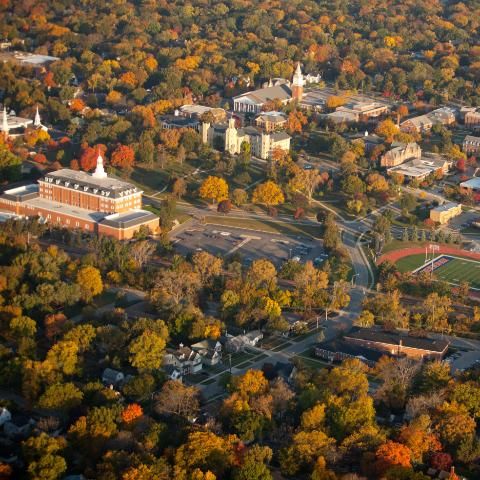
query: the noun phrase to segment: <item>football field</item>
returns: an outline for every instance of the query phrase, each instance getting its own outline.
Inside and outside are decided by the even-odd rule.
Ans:
[[[480,290],[480,262],[471,259],[448,255],[439,255],[433,259],[433,274],[439,279],[445,280],[446,282],[457,285],[466,280],[472,289]],[[432,272],[432,261],[430,258],[425,264],[425,254],[418,254],[405,257],[397,261],[396,266],[402,272],[410,271],[417,273],[423,271]]]

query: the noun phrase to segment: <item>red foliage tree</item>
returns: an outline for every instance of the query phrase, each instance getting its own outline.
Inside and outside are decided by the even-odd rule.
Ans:
[[[70,168],[73,170],[80,170],[80,166],[78,160],[74,159],[70,161]]]
[[[439,470],[449,471],[453,463],[451,455],[447,453],[441,452],[437,452],[432,455],[431,460],[431,466],[436,469]]]
[[[40,153],[38,153],[34,156],[33,160],[37,163],[41,164],[45,164],[48,163],[47,159],[45,155]]]
[[[457,170],[462,173],[465,172],[466,168],[466,164],[465,159],[461,158],[457,161],[456,166]]]
[[[124,145],[119,144],[114,151],[111,156],[111,164],[116,167],[123,169],[130,169],[133,167],[135,158],[135,152],[131,147]]]
[[[52,340],[61,333],[64,326],[68,318],[62,313],[58,313],[56,314],[50,314],[45,317],[44,321],[45,335],[47,339]]]
[[[143,415],[143,411],[141,406],[139,404],[133,403],[131,404],[130,404],[123,410],[122,415],[122,420],[126,423],[130,423]]]
[[[104,156],[106,149],[106,145],[99,144],[94,147],[89,147],[87,144],[82,145],[82,150],[79,162],[82,170],[86,171],[90,171],[95,169],[97,160],[99,153]]]
[[[219,202],[217,209],[218,212],[228,214],[232,209],[232,204],[230,200],[228,199]]]

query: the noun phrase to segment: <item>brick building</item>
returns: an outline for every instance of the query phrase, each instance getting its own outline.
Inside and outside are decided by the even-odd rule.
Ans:
[[[432,359],[441,360],[447,352],[449,344],[447,341],[422,337],[416,337],[396,331],[384,331],[375,329],[355,327],[344,337],[344,341],[350,344],[396,356],[405,356],[420,359]]]
[[[461,215],[462,211],[462,205],[457,203],[449,202],[442,205],[440,205],[430,210],[430,219],[441,224],[448,223],[449,220],[459,215]]]
[[[380,158],[380,166],[390,168],[400,165],[409,160],[420,159],[422,155],[422,152],[420,147],[417,143],[414,142],[410,143],[396,143],[392,144],[392,148],[387,152]]]
[[[103,159],[99,154],[96,171],[92,174],[66,169],[48,173],[38,181],[38,185],[33,184],[5,191],[0,197],[0,208],[14,213],[20,216],[37,216],[47,223],[67,228],[84,230],[96,234],[112,236],[120,240],[131,238],[143,225],[155,233],[159,227],[159,218],[152,213],[141,209],[142,203],[142,191],[133,185],[117,179],[108,177],[103,168]]]

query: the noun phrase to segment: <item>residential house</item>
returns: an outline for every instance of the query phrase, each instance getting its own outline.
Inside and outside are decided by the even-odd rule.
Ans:
[[[235,353],[243,351],[249,347],[255,347],[258,343],[263,337],[263,333],[259,330],[255,330],[242,335],[234,336],[227,336],[225,342],[225,348],[229,353]]]
[[[113,369],[107,368],[103,371],[102,378],[102,383],[103,383],[107,386],[116,387],[120,385],[125,379],[125,378],[124,374],[120,371],[115,370]]]
[[[462,205],[457,203],[452,202],[448,202],[438,206],[430,210],[430,219],[438,223],[443,224],[447,223],[451,219],[462,214]]]
[[[231,118],[227,124],[216,124],[202,123],[202,142],[213,147],[221,145],[222,149],[233,155],[241,153],[241,147],[243,142],[249,143],[251,154],[262,159],[269,159],[273,150],[278,150],[289,151],[291,138],[286,132],[280,132],[266,133],[254,127],[237,128],[235,124],[235,119]]]
[[[176,367],[181,371],[182,375],[194,374],[202,370],[202,357],[196,352],[190,348],[180,344],[178,350],[168,349],[164,357],[163,362],[164,366],[168,366],[170,365]]]
[[[262,367],[262,370],[267,380],[273,380],[279,378],[288,384],[292,384],[294,380],[297,370],[294,364],[290,362],[276,362],[276,364],[265,362]]]
[[[30,434],[32,430],[36,423],[33,419],[23,415],[13,415],[10,421],[6,421],[3,425],[3,432],[5,436],[11,439],[16,439],[27,438]]]
[[[463,143],[463,150],[467,155],[472,154],[479,154],[480,152],[480,137],[468,135],[464,138]]]
[[[191,345],[191,349],[198,353],[201,356],[203,364],[210,366],[216,365],[221,362],[222,358],[222,345],[219,341],[212,339],[206,339],[202,341],[195,344]]]
[[[268,133],[284,129],[287,124],[287,119],[286,115],[282,112],[267,112],[260,114],[256,117],[255,122],[256,126],[264,131]]]
[[[3,407],[1,408],[0,409],[0,427],[11,420],[12,416],[9,410]]]
[[[422,155],[421,147],[415,142],[404,144],[406,143],[402,143],[396,142],[392,144],[392,148],[387,152],[380,158],[380,166],[390,168],[400,165],[409,160],[420,159]]]
[[[460,192],[466,195],[470,195],[480,193],[480,178],[478,177],[474,177],[466,181],[460,183]]]
[[[168,378],[172,380],[176,380],[182,382],[183,377],[182,372],[181,370],[173,365],[167,365],[163,367],[163,369]]]

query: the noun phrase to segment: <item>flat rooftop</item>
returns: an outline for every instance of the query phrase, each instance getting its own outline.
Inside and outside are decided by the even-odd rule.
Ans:
[[[60,60],[60,58],[52,56],[18,51],[2,51],[0,54],[0,61],[6,62],[10,61],[19,64],[34,66],[39,66]]]
[[[443,204],[433,208],[433,211],[441,212],[446,211],[448,211],[452,209],[460,207],[459,206],[459,204],[454,202],[450,202]]]
[[[86,192],[101,195],[101,191],[107,192],[109,197],[117,198],[134,193],[141,192],[136,186],[132,184],[113,177],[97,178],[86,172],[67,169],[62,169],[54,172],[47,173],[42,180],[47,183],[59,185],[73,189],[77,189]]]
[[[394,346],[399,346],[401,341],[401,346],[417,349],[441,353],[448,347],[449,342],[443,340],[420,337],[409,336],[395,331],[384,331],[375,329],[355,327],[349,333],[345,335],[345,339],[352,339],[363,340],[367,342],[387,344]]]
[[[24,204],[30,206],[34,209],[38,208],[49,211],[52,215],[59,214],[95,222],[100,222],[107,214],[100,212],[88,210],[73,206],[64,204],[39,197],[27,200]],[[35,215],[35,212],[31,213]]]
[[[7,190],[3,193],[2,198],[13,201],[18,202],[26,201],[26,200],[34,198],[38,196],[39,189],[38,184],[31,184],[23,186]]]
[[[116,228],[127,228],[136,226],[157,219],[158,217],[149,211],[139,209],[137,210],[132,210],[127,212],[108,215],[101,222],[102,225],[107,225]]]
[[[461,187],[475,189],[475,190],[480,189],[480,178],[478,177],[474,177],[464,182],[461,182],[460,185]]]

